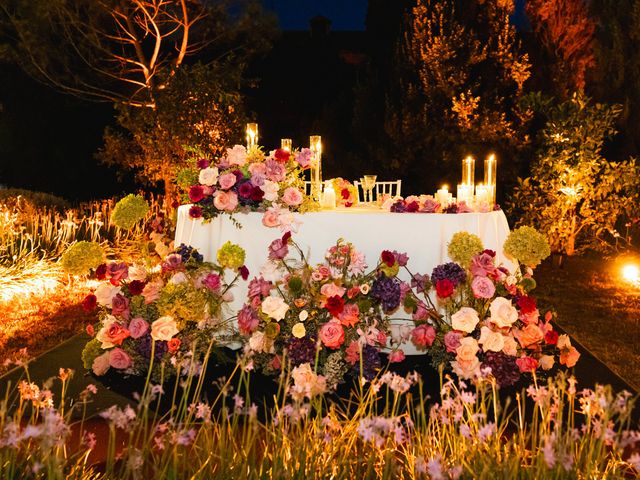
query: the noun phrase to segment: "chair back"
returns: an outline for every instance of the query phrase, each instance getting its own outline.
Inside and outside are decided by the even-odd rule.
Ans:
[[[402,180],[397,180],[393,181],[382,181],[376,182],[372,192],[372,201],[377,201],[378,198],[384,195],[388,195],[392,197],[396,197],[401,196],[401,184]],[[358,196],[358,202],[360,203],[364,201],[364,190],[360,181],[354,181],[354,186],[356,187]]]

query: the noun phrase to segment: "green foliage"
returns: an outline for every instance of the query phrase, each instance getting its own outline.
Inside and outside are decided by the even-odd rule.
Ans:
[[[104,262],[105,254],[100,245],[96,242],[80,241],[69,247],[62,256],[60,260],[62,266],[67,273],[74,275],[82,275],[90,273],[90,269],[94,269]]]
[[[124,229],[129,230],[133,228],[135,224],[145,218],[145,217],[149,211],[149,204],[139,195],[130,194],[117,202],[112,212],[111,218],[111,222],[118,227]]]
[[[52,208],[58,210],[63,210],[70,207],[69,203],[63,198],[47,193],[15,188],[4,189],[0,187],[0,200],[3,204],[11,206],[14,203],[20,200],[25,201],[35,208]]]
[[[620,107],[594,103],[586,96],[576,94],[570,99],[556,105],[538,95],[526,99],[527,107],[535,110],[545,118],[546,123],[539,136],[539,146],[537,156],[531,167],[531,176],[520,180],[510,201],[510,211],[519,216],[519,223],[533,225],[545,234],[551,244],[552,251],[565,253],[570,255],[588,248],[606,249],[621,236],[618,231],[620,223],[633,214],[640,198],[640,171],[635,159],[618,162],[608,161],[602,154],[606,139],[616,134],[614,123],[620,112]]]

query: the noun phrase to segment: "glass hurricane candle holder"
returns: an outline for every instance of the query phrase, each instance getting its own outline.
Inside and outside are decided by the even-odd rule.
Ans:
[[[283,138],[282,140],[281,138],[281,149],[291,153],[292,149],[292,139],[287,138]]]
[[[247,150],[258,145],[258,123],[247,123],[246,134]]]
[[[467,186],[473,187],[475,180],[475,159],[470,155],[462,159],[462,179],[461,184]]]
[[[322,147],[321,136],[317,135],[312,135],[310,138],[310,149],[313,153],[313,157],[311,169],[311,195],[315,202],[320,202],[320,196],[322,188]]]

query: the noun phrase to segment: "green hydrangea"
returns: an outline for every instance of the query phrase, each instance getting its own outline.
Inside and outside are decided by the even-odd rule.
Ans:
[[[105,352],[101,347],[101,343],[98,339],[94,338],[88,341],[83,350],[81,355],[84,368],[88,370],[91,370],[95,358]]]
[[[81,241],[72,245],[65,251],[60,260],[63,269],[68,273],[74,275],[81,275],[90,273],[90,269],[94,269],[104,262],[105,255],[100,245],[95,242]]]
[[[204,319],[207,308],[207,302],[208,298],[206,292],[202,289],[198,289],[194,287],[188,282],[173,284],[169,282],[162,290],[159,298],[156,303],[158,312],[160,316],[170,316],[175,319],[179,329],[183,330],[189,321],[198,322]]]
[[[118,201],[114,208],[111,215],[111,223],[122,229],[130,230],[135,224],[146,216],[149,210],[149,206],[142,196],[130,194]]]
[[[549,244],[545,236],[532,227],[526,226],[522,226],[512,231],[505,242],[503,249],[506,254],[521,263],[531,267],[536,267],[539,263],[550,255],[550,249]]]
[[[448,254],[451,259],[466,268],[470,265],[472,257],[483,251],[484,247],[482,241],[477,235],[462,231],[454,234],[448,245]]]
[[[217,251],[217,259],[218,263],[221,267],[236,270],[245,264],[245,250],[239,246],[228,241]]]

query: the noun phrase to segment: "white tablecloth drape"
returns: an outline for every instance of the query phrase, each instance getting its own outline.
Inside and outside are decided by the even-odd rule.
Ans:
[[[461,231],[477,234],[482,240],[485,247],[497,251],[497,261],[513,271],[514,266],[503,254],[502,247],[509,233],[508,221],[502,211],[483,213],[444,214],[393,213],[355,208],[324,211],[294,215],[301,223],[298,230],[292,237],[305,253],[312,264],[319,263],[323,260],[325,251],[340,238],[344,238],[366,255],[367,262],[371,268],[376,265],[380,254],[383,250],[394,250],[407,253],[409,257],[408,267],[415,273],[430,274],[435,266],[450,261],[447,252],[447,245],[454,234]],[[191,219],[188,214],[189,205],[179,206],[175,242],[176,247],[182,243],[193,246],[209,261],[215,261],[217,251],[227,240],[239,245],[246,250],[246,265],[250,272],[250,278],[258,274],[267,257],[267,248],[274,239],[282,236],[282,232],[275,228],[268,228],[262,225],[263,214],[255,212],[234,214],[234,218],[242,227],[238,228],[228,216],[222,215],[208,222]],[[240,309],[246,297],[247,282],[241,281],[234,292],[235,299],[231,308]],[[408,281],[408,275],[401,272],[400,277]],[[415,353],[404,349],[407,354]]]

